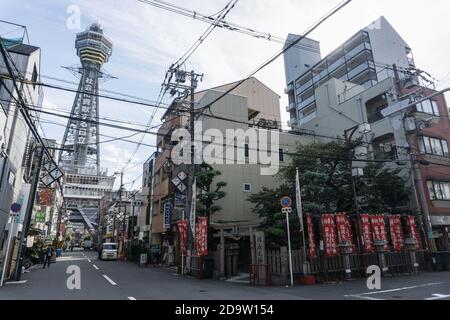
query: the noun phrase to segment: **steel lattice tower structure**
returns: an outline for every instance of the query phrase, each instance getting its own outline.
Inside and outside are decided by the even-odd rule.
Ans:
[[[81,62],[81,66],[78,70],[81,76],[78,88],[71,112],[71,116],[68,122],[62,142],[63,150],[60,157],[60,164],[65,171],[64,194],[70,214],[70,222],[75,223],[80,222],[87,226],[92,235],[99,224],[100,202],[106,191],[112,191],[115,177],[107,176],[107,172],[100,168],[99,127],[98,123],[99,117],[99,100],[98,95],[99,79],[103,77],[102,68],[103,64],[107,62],[112,53],[112,42],[106,37],[99,24],[93,24],[85,31],[77,34],[75,43],[75,47]]]

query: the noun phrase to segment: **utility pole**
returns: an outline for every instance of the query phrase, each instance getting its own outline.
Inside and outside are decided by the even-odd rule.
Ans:
[[[120,173],[121,177],[120,181],[119,196],[119,205],[118,214],[121,215],[122,200],[122,196],[123,178],[123,171]],[[121,229],[118,225],[117,229],[118,231],[122,229],[122,241],[123,239],[123,224]],[[123,215],[123,219],[125,216],[126,215]],[[119,221],[119,226],[120,224],[120,219]]]
[[[191,213],[193,193],[192,189],[195,175],[195,114],[196,116],[195,107],[195,91],[198,85],[198,82],[203,80],[203,74],[198,74],[193,71],[187,72],[181,69],[179,66],[169,68],[170,73],[175,76],[176,83],[170,83],[166,84],[166,88],[171,89],[171,94],[174,95],[177,93],[181,95],[181,104],[189,95],[189,120],[190,146],[190,163],[188,169],[188,181],[186,201],[186,210],[189,214],[188,218],[191,219]],[[192,245],[192,241],[195,235],[195,231],[188,233],[188,243]],[[182,85],[186,82],[186,78],[190,78],[190,85]]]
[[[406,125],[406,120],[408,117],[408,113],[405,113],[402,118],[404,133],[408,148],[411,173],[413,179],[412,183],[415,194],[416,199],[418,199],[417,217],[420,223],[425,225],[426,237],[428,241],[429,250],[432,252],[436,252],[437,248],[433,237],[430,218],[429,210],[427,202],[425,195],[425,190],[423,186],[423,182],[420,170],[419,163],[417,156],[413,151],[412,145],[411,136],[408,132]],[[417,133],[419,133],[420,129],[417,125],[417,121],[415,117],[411,116],[413,117]],[[423,228],[418,228],[421,230]]]
[[[356,126],[345,131],[344,133],[346,146],[348,147],[348,155],[349,163],[348,165],[351,178],[351,182],[354,201],[356,215],[357,217],[357,235],[356,239],[357,239],[358,248],[359,252],[362,252],[363,244],[362,246],[361,232],[360,209],[358,199],[355,179],[354,179],[352,166],[353,164],[354,150],[352,147],[352,138],[358,127]],[[351,131],[350,136],[348,133]]]
[[[131,253],[131,247],[132,241],[134,237],[134,224],[135,206],[135,200],[136,192],[133,193],[132,208],[132,214],[131,223],[129,224],[128,233],[129,240],[128,253],[128,257],[130,257]],[[139,258],[140,251],[138,254],[138,260]]]
[[[21,233],[18,251],[16,258],[16,261],[14,273],[14,277],[16,281],[20,281],[22,271],[23,257],[24,253],[26,249],[26,242],[25,238],[28,234],[31,222],[31,218],[35,201],[36,194],[38,186],[40,175],[44,154],[45,149],[43,145],[37,145],[36,150],[38,153],[38,160],[36,165],[34,169],[34,172],[32,184],[23,223],[23,228]]]

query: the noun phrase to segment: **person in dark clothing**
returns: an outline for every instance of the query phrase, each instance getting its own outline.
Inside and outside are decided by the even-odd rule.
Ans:
[[[49,246],[46,251],[45,254],[45,258],[43,266],[44,269],[46,265],[47,263],[49,268],[50,266],[51,260],[53,252],[53,247],[51,246]]]

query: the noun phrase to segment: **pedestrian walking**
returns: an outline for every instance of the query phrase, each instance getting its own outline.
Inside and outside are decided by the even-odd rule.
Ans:
[[[49,246],[46,251],[45,254],[45,258],[43,266],[44,270],[47,263],[48,264],[48,268],[50,267],[51,259],[53,254],[53,250],[54,251],[52,246]]]

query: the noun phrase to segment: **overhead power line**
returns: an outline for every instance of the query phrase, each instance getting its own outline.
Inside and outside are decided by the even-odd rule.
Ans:
[[[353,0],[345,0],[338,5],[334,8],[328,13],[320,19],[309,28],[297,39],[286,46],[280,51],[266,61],[252,72],[245,78],[239,81],[228,90],[204,107],[204,109],[209,109],[213,104],[217,102],[237,88],[252,77],[257,73],[269,65],[273,62],[285,52],[294,46],[306,37],[315,30],[326,21],[343,8],[349,4]]]
[[[23,79],[16,79],[16,81],[26,84],[39,86],[46,87],[53,89],[61,90],[70,92],[75,93],[79,93],[96,97],[108,99],[117,101],[146,106],[154,108],[159,108],[168,109],[168,106],[163,106],[156,104],[152,103],[148,103],[141,101],[137,101],[121,98],[100,94],[90,93],[92,92],[79,91],[79,90],[51,84],[40,82],[34,82],[29,80]],[[11,76],[4,74],[0,74],[0,78],[7,80],[12,80]]]
[[[263,31],[259,31],[253,28],[237,24],[229,21],[223,20],[216,22],[212,15],[208,15],[200,12],[178,6],[165,1],[153,0],[136,0],[138,1],[170,12],[187,17],[206,23],[214,25],[221,28],[225,30],[236,32],[250,36],[255,38],[262,39],[273,42],[278,43],[284,44],[286,42],[286,38],[281,36],[270,33]],[[300,44],[296,44],[295,47],[305,49],[303,50],[314,51],[310,47]]]
[[[166,87],[163,92],[163,89],[167,81],[169,83],[173,74],[171,74],[169,78],[169,72],[173,71],[173,67],[177,68],[185,63],[194,53],[203,42],[212,32],[216,27],[215,25],[208,27],[205,31],[195,43],[174,63],[173,63],[166,75],[159,94],[158,101],[157,105],[152,114],[148,122],[147,126],[151,126],[157,111],[159,108],[161,102],[169,87]],[[218,16],[215,21],[218,22],[222,20],[234,7],[238,0],[230,0],[224,8],[220,12]],[[128,164],[123,167],[122,171],[125,171],[139,150],[142,143],[145,137],[145,134],[142,134],[140,140],[128,161]]]

